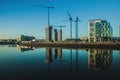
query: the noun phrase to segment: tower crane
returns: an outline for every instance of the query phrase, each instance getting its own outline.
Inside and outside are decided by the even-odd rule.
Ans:
[[[73,20],[69,12],[67,10],[68,17],[69,15],[70,27],[70,37],[72,40],[72,22]]]
[[[75,22],[75,38],[78,39],[78,22],[80,22],[79,18],[78,17],[77,15]]]
[[[67,27],[66,26],[58,25],[53,26],[55,25],[52,26],[55,27],[60,27],[60,29],[61,31],[63,27]]]
[[[37,5],[33,5],[33,6],[46,8],[48,9],[48,26],[50,26],[50,9],[52,9],[56,7],[49,6],[45,6]]]

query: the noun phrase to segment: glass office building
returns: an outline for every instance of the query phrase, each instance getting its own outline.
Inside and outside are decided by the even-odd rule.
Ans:
[[[105,20],[101,20],[99,19],[97,20],[89,20],[88,27],[88,41],[91,42],[101,42],[110,41],[113,33],[112,27],[111,27],[110,23]]]

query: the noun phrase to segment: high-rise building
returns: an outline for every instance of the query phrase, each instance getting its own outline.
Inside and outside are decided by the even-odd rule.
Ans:
[[[58,41],[58,36],[57,29],[54,29],[54,41]]]
[[[46,41],[52,41],[52,26],[46,26],[45,29],[45,35]]]
[[[62,29],[58,30],[58,41],[61,42],[62,40],[62,30],[60,30]]]
[[[99,20],[89,20],[88,27],[88,41],[91,42],[98,42],[109,41],[111,39],[112,35],[112,28],[110,24],[110,23],[105,20],[97,19]]]

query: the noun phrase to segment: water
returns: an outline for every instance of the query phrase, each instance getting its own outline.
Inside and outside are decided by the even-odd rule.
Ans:
[[[0,80],[119,80],[120,78],[120,56],[120,52],[119,50],[93,49],[87,49],[77,50],[73,49],[51,48],[35,48],[29,47],[9,46],[0,46]]]

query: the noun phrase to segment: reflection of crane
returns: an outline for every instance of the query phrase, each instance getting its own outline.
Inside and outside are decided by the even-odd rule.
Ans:
[[[72,22],[73,20],[69,12],[67,12],[68,16],[69,16],[70,26],[70,37],[72,40]]]
[[[50,9],[54,8],[55,7],[47,6],[36,5],[32,5],[38,7],[48,8],[48,26],[50,26]]]
[[[75,28],[76,26],[75,31],[75,38],[78,39],[78,22],[80,22],[79,18],[77,16],[75,22]]]

